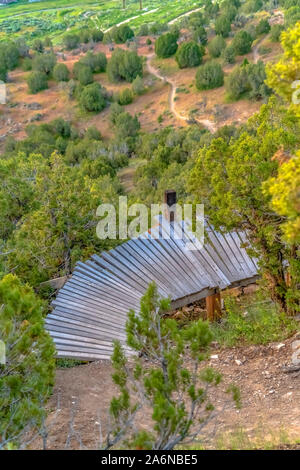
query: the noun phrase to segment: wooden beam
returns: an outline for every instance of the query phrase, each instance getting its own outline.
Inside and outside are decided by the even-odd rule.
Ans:
[[[221,297],[220,292],[217,293],[206,297],[206,301],[207,319],[212,322],[216,320],[221,317]]]

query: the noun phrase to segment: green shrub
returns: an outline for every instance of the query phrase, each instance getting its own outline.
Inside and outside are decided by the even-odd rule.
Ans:
[[[280,41],[280,37],[283,30],[284,30],[284,26],[279,24],[275,25],[274,25],[271,27],[270,38],[272,42],[278,42]]]
[[[248,0],[243,7],[243,11],[248,14],[255,13],[261,9],[263,5],[263,1],[261,0]]]
[[[95,28],[90,31],[90,35],[91,39],[95,42],[101,42],[103,40],[104,34],[101,30]]]
[[[142,24],[138,33],[138,36],[148,36],[149,34],[149,28],[148,24]]]
[[[84,88],[80,95],[80,104],[85,111],[92,112],[99,112],[103,110],[106,106],[106,102],[103,90],[100,84],[96,82],[88,85]]]
[[[64,46],[67,50],[71,50],[77,48],[80,43],[80,39],[78,35],[77,34],[69,33],[63,37],[63,44]]]
[[[126,88],[120,92],[118,96],[118,103],[122,106],[132,103],[133,99],[133,93],[131,89],[130,88]]]
[[[32,69],[32,61],[29,57],[25,57],[22,63],[22,69],[25,71],[31,71]]]
[[[247,68],[245,67],[236,66],[230,74],[226,79],[226,88],[228,95],[231,99],[235,100],[239,99],[242,95],[250,90],[250,86],[248,78]]]
[[[110,81],[114,82],[118,82],[124,80],[131,83],[138,75],[142,77],[143,75],[143,71],[142,58],[138,56],[136,52],[132,51],[127,51],[120,49],[116,49],[112,54],[111,58],[108,63],[107,68],[107,74]]]
[[[158,57],[162,58],[166,58],[170,57],[176,53],[178,47],[177,40],[176,36],[170,33],[166,33],[161,36],[156,40],[155,45],[155,52]]]
[[[111,104],[110,109],[109,118],[111,123],[114,125],[116,124],[117,117],[122,113],[124,112],[124,108],[116,102],[115,102]]]
[[[33,41],[32,48],[33,50],[39,53],[43,53],[44,49],[44,44],[40,39],[36,39]]]
[[[256,27],[256,34],[257,36],[265,34],[268,34],[271,28],[269,23],[267,19],[261,19],[257,26]]]
[[[5,42],[0,43],[0,65],[1,69],[12,70],[17,67],[19,60],[19,56],[20,58],[18,47],[13,42],[9,41],[5,41]]]
[[[155,284],[151,284],[142,298],[139,312],[130,311],[126,325],[127,338],[126,345],[134,351],[131,362],[133,374],[120,341],[115,341],[112,362],[114,370],[113,380],[118,389],[118,394],[112,398],[110,408],[113,440],[109,435],[106,439],[108,449],[116,444],[122,448],[126,438],[126,448],[133,449],[140,448],[150,450],[156,449],[172,450],[179,444],[187,445],[214,416],[216,387],[221,381],[221,375],[210,367],[202,367],[203,361],[207,358],[212,337],[208,323],[200,320],[183,329],[179,328],[175,320],[164,318],[164,314],[170,307],[170,300],[160,299]],[[152,418],[146,431],[140,423],[136,410],[140,410],[142,414],[149,410]],[[237,406],[239,406],[240,396],[238,388],[232,385],[227,388],[227,392],[232,394]],[[146,350],[147,362],[141,360],[141,352]]]
[[[215,23],[215,31],[216,35],[220,35],[224,37],[224,38],[228,37],[231,30],[231,22],[229,18],[227,16],[223,15],[218,18],[217,19]]]
[[[224,73],[220,64],[213,62],[208,62],[198,68],[196,75],[196,85],[199,90],[203,90],[216,88],[222,86],[224,83]]]
[[[89,30],[83,29],[79,31],[79,39],[80,43],[87,44],[90,40],[91,38]]]
[[[265,67],[262,61],[260,61],[256,64],[246,64],[241,66],[237,66],[226,79],[226,88],[229,98],[236,100],[241,98],[243,94],[247,93],[247,97],[251,99],[266,99],[271,93],[271,89],[264,83],[266,78]]]
[[[126,24],[124,24],[118,27],[114,27],[110,32],[111,37],[113,41],[117,44],[121,44],[126,43],[126,41],[134,37],[134,31]]]
[[[22,58],[28,58],[30,49],[28,45],[23,37],[21,37],[17,39],[15,43],[18,50],[19,56]]]
[[[222,55],[222,56],[224,63],[225,64],[234,64],[235,62],[235,52],[233,47],[232,46],[228,46],[223,50]]]
[[[207,33],[204,27],[203,26],[199,26],[199,27],[193,30],[193,35],[192,35],[194,42],[195,40],[198,44],[199,43],[204,46],[206,45],[208,40],[207,37]]]
[[[145,89],[144,83],[142,78],[138,75],[134,80],[132,83],[132,89],[133,93],[137,95],[141,95],[144,93]]]
[[[93,82],[93,74],[91,68],[87,65],[81,62],[78,62],[74,64],[73,70],[73,74],[75,78],[79,81],[81,85],[85,86]]]
[[[38,298],[30,287],[22,284],[16,276],[10,274],[0,280],[0,338],[6,346],[6,363],[0,367],[0,449],[10,448],[21,440],[22,432],[33,429],[36,431],[39,427],[45,414],[44,404],[51,391],[54,380],[55,362],[54,358],[55,350],[52,340],[45,330],[43,316],[45,312],[43,303]]]
[[[32,72],[29,76],[27,80],[27,83],[29,90],[30,93],[35,94],[39,92],[40,91],[47,89],[48,87],[47,77],[45,73],[36,71],[37,72]]]
[[[101,53],[93,54],[93,53],[89,51],[82,59],[80,59],[79,63],[87,66],[95,73],[105,72],[107,64],[107,59],[105,54],[100,52]]]
[[[196,42],[192,41],[191,42],[187,42],[180,45],[176,53],[176,60],[178,64],[179,68],[193,67],[197,66],[201,64],[204,53],[203,47],[199,45]]]
[[[92,126],[88,128],[85,133],[85,137],[89,139],[90,140],[94,140],[101,141],[102,139],[102,137],[100,131],[94,126]]]
[[[57,81],[59,82],[64,81],[68,81],[69,79],[69,71],[66,65],[62,63],[58,63],[60,64],[56,64],[53,70],[53,78]]]
[[[132,117],[129,113],[125,112],[118,113],[115,120],[116,136],[119,139],[125,139],[129,137],[134,138],[137,134],[140,128],[140,124],[138,120],[137,116]]]
[[[6,66],[0,63],[0,80],[4,82],[6,82],[8,77],[8,71],[6,67],[4,67]]]
[[[51,53],[49,54],[36,54],[33,59],[32,62],[32,68],[33,70],[45,73],[46,75],[50,75],[53,71],[54,67],[56,63],[56,58],[55,54]]]
[[[43,45],[44,43],[44,48],[52,48],[53,46],[51,39],[48,37],[47,36],[44,40]]]
[[[251,50],[253,39],[249,32],[243,30],[241,31],[240,31],[235,35],[231,45],[232,45],[236,55],[243,55],[249,53]]]
[[[243,344],[266,344],[270,342],[281,341],[288,337],[297,330],[297,323],[291,318],[287,317],[278,311],[274,304],[266,300],[262,301],[258,295],[250,299],[244,299],[242,303],[238,303],[234,297],[228,297],[225,300],[226,314],[220,324],[216,324],[212,325],[212,330],[215,340],[222,345],[230,347]]]
[[[223,37],[221,36],[215,36],[210,42],[208,45],[208,51],[212,58],[216,58],[220,57],[222,52],[226,47],[226,43]]]

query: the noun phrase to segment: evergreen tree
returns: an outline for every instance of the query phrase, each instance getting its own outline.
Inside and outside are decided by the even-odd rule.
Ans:
[[[177,39],[175,35],[170,33],[165,33],[167,34],[162,35],[156,40],[155,45],[155,51],[156,55],[160,58],[166,58],[170,57],[176,53],[178,47],[177,40]]]
[[[228,37],[231,30],[231,22],[229,18],[227,16],[223,15],[218,18],[217,19],[215,23],[215,31],[216,35],[220,35],[224,37],[224,38]]]
[[[296,117],[282,106],[278,105],[275,98],[270,98],[268,105],[263,105],[259,113],[252,118],[237,139],[227,142],[222,138],[214,139],[208,147],[199,152],[199,156],[188,184],[197,200],[205,204],[206,213],[215,228],[225,230],[243,230],[247,235],[249,241],[248,252],[259,260],[259,267],[266,286],[272,298],[284,312],[293,312],[299,310],[299,292],[296,286],[300,279],[298,254],[294,247],[288,247],[282,240],[282,220],[274,211],[270,211],[270,195],[265,193],[263,187],[264,182],[277,175],[278,167],[278,161],[272,157],[282,148],[287,152],[293,152],[295,148],[299,147],[299,122]],[[289,285],[285,276],[288,262],[290,273],[294,280],[293,285]]]
[[[216,58],[220,57],[222,52],[226,47],[226,43],[223,37],[221,36],[215,36],[210,42],[208,45],[208,51],[212,58]]]
[[[89,112],[100,112],[105,108],[106,104],[106,98],[105,100],[103,89],[99,83],[95,82],[86,86],[83,90],[80,95],[80,103],[83,109]]]
[[[253,39],[251,35],[246,31],[241,30],[243,31],[240,31],[235,35],[231,45],[232,46],[234,50],[236,55],[243,55],[249,53],[251,50]]]
[[[107,72],[109,80],[113,82],[116,82],[124,80],[131,83],[138,76],[143,77],[143,70],[142,59],[138,56],[136,52],[130,51],[125,51],[121,49],[116,49],[112,54],[111,58],[108,63],[107,68]]]
[[[270,205],[273,210],[284,218],[284,221],[282,227],[283,239],[291,245],[299,246],[300,242],[300,157],[300,152],[298,151],[295,156],[291,157],[289,161],[283,163],[279,168],[277,177],[272,177],[264,184],[265,193],[271,196],[271,200]],[[298,261],[299,269],[300,271],[300,261]],[[294,278],[292,282],[296,282]]]
[[[32,72],[29,76],[27,80],[28,88],[30,93],[34,94],[38,93],[38,92],[48,88],[48,86],[47,77],[45,73],[40,72],[36,71],[37,72]]]
[[[51,391],[54,379],[55,363],[54,356],[55,350],[51,339],[44,329],[44,323],[43,316],[45,312],[44,305],[36,296],[30,287],[22,284],[16,276],[10,274],[0,280],[0,339],[4,342],[6,351],[6,361],[4,365],[0,365],[0,450],[18,446],[25,432],[39,429],[45,416],[44,404]]]
[[[193,67],[197,66],[201,64],[204,53],[204,47],[199,46],[196,42],[192,41],[181,44],[176,53],[176,60],[178,64],[179,68]]]
[[[61,82],[62,81],[68,81],[69,79],[69,71],[66,65],[62,63],[56,64],[53,70],[53,78],[57,81]]]
[[[222,69],[221,65],[215,62],[207,62],[207,63],[199,67],[196,74],[196,85],[199,90],[203,90],[216,88],[222,86],[224,83],[224,73]]]
[[[170,308],[169,299],[160,299],[154,282],[149,287],[142,299],[139,313],[130,310],[126,326],[127,344],[136,354],[132,359],[133,365],[129,367],[123,350],[119,342],[115,342],[112,360],[114,370],[113,379],[119,390],[119,396],[112,399],[110,409],[113,426],[107,437],[106,450],[126,439],[127,447],[135,449],[172,450],[175,446],[197,436],[212,416],[214,405],[213,391],[222,378],[219,373],[209,368],[200,371],[200,364],[205,359],[212,336],[208,323],[202,321],[192,322],[186,329],[180,329],[176,321],[162,318],[164,313]],[[145,406],[151,410],[153,423],[150,431],[145,431],[139,426],[136,414]],[[227,391],[232,391],[237,404],[239,403],[239,391],[231,385]],[[186,351],[189,351],[190,368],[186,367]],[[140,358],[141,351],[147,358],[147,366]],[[138,393],[132,398],[130,383]]]

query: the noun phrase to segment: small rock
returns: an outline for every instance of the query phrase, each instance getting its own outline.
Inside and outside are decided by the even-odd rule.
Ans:
[[[291,345],[293,351],[300,349],[300,340],[295,340],[297,341],[293,341]]]
[[[28,109],[33,110],[39,110],[43,107],[42,106],[40,103],[34,102],[33,103],[29,103],[25,105]]]
[[[242,361],[236,359],[235,362],[236,364],[240,366],[241,364],[242,366]]]
[[[275,349],[279,350],[284,347],[285,347],[285,344],[283,343],[279,343],[279,344],[275,346]]]
[[[299,364],[300,366],[300,340],[297,340],[293,342],[291,346],[292,346],[292,350],[294,351],[292,355],[292,360],[291,358],[292,365],[298,366]]]
[[[211,355],[210,358],[214,360],[218,359],[220,357],[217,355]]]

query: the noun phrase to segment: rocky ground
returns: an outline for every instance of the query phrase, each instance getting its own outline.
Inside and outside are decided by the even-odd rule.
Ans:
[[[280,448],[300,448],[300,365],[292,364],[292,356],[294,361],[300,357],[300,338],[299,334],[281,343],[274,343],[264,346],[235,347],[222,349],[218,344],[213,344],[210,353],[210,357],[206,364],[212,366],[222,373],[223,380],[214,397],[215,406],[219,414],[215,422],[208,427],[203,434],[202,440],[204,447],[213,448],[224,446],[230,449],[233,445],[230,436],[235,436],[235,447],[247,447],[254,442],[260,447],[273,444]],[[110,401],[116,390],[111,379],[112,368],[110,363],[105,361],[96,362],[71,368],[57,370],[55,390],[48,404],[50,412],[47,422],[49,435],[47,444],[50,449],[75,448],[95,448],[99,447],[100,426],[104,434],[108,423],[108,410]],[[238,410],[225,392],[231,382],[241,389],[242,407]],[[144,413],[138,421],[145,430],[149,425],[149,420]],[[33,444],[33,448],[41,448],[41,442],[37,439]]]

